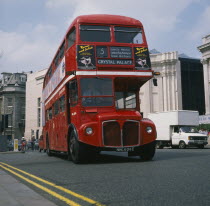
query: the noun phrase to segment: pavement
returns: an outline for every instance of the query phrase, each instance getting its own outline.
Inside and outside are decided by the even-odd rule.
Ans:
[[[38,206],[42,205],[47,206],[55,206],[57,205],[52,202],[51,202],[40,195],[10,175],[9,175],[4,171],[0,167],[0,206],[29,206],[27,205],[34,206]]]

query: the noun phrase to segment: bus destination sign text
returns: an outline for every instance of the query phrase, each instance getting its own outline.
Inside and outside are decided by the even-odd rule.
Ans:
[[[132,51],[130,47],[110,47],[110,52],[111,58],[132,58]]]
[[[133,61],[132,60],[122,59],[98,59],[98,64],[105,65],[133,65]]]

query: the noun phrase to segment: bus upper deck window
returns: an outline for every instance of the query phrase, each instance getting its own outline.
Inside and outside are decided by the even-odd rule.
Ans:
[[[70,47],[75,43],[76,39],[76,30],[75,29],[73,30],[67,35],[68,47],[69,48]]]
[[[110,28],[109,26],[105,26],[91,25],[80,25],[80,37],[81,41],[94,42],[109,42],[111,41]]]
[[[118,42],[123,43],[127,43],[142,44],[143,42],[142,36],[142,32],[141,28],[125,27],[114,27],[115,37],[115,41]]]

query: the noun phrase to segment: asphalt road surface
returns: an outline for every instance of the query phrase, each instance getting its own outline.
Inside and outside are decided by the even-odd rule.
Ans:
[[[151,206],[155,205],[162,206],[210,206],[210,148],[204,149],[169,149],[157,150],[153,161],[145,162],[136,157],[127,157],[127,153],[102,153],[95,161],[84,164],[76,165],[70,161],[68,161],[64,155],[57,155],[49,158],[46,153],[39,153],[38,151],[13,154],[0,154],[0,163],[7,163],[3,165],[11,170],[4,170],[46,198],[61,206],[71,205],[67,200],[72,201],[72,205],[88,205],[135,206]],[[26,180],[16,175],[16,174],[22,175]],[[16,173],[11,174],[12,170]],[[30,182],[36,182],[34,185]]]

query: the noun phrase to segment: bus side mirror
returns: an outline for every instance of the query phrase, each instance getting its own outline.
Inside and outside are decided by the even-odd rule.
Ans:
[[[154,86],[158,86],[157,81],[158,80],[154,78],[153,80],[153,84]]]

